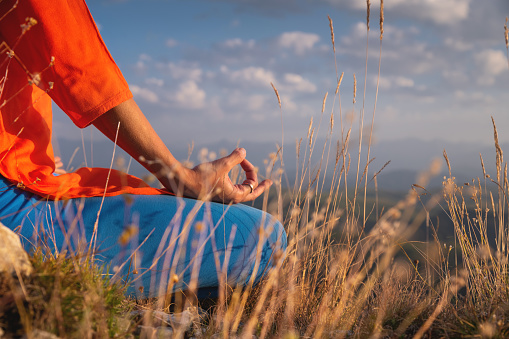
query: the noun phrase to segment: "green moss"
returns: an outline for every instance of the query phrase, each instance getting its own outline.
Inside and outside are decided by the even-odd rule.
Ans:
[[[102,268],[95,265],[87,258],[82,258],[72,255],[61,255],[57,257],[43,253],[39,248],[30,257],[35,272],[29,277],[19,280],[4,276],[0,285],[0,297],[4,302],[0,303],[0,326],[8,333],[19,335],[29,332],[35,329],[42,330],[64,337],[70,338],[83,336],[84,331],[100,337],[112,337],[125,335],[131,330],[125,315],[130,310],[131,306],[124,296],[124,290],[119,285],[110,283]]]

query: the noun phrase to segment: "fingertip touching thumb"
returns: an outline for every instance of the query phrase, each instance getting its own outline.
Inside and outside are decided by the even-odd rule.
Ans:
[[[246,156],[246,150],[243,148],[236,148],[232,153],[231,155],[239,157],[242,161]]]
[[[228,166],[232,167],[236,165],[241,163],[245,158],[246,157],[246,153],[245,149],[241,148],[235,148],[237,149],[233,150],[231,154],[227,157],[226,158]]]

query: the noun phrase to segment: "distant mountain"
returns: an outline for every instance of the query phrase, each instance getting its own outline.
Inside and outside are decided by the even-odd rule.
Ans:
[[[457,182],[465,182],[477,177],[482,177],[482,171],[479,154],[483,155],[486,171],[495,178],[495,147],[470,143],[454,143],[437,140],[431,141],[424,141],[416,139],[403,139],[391,141],[383,141],[373,145],[370,154],[370,159],[368,179],[370,186],[374,185],[372,178],[386,163],[391,162],[377,175],[377,183],[380,190],[397,191],[407,190],[414,184],[419,173],[428,169],[433,159],[439,158],[442,165],[442,172],[430,182],[429,187],[440,187],[444,175],[449,175],[442,153],[446,150],[452,169],[452,174],[457,178]],[[325,168],[326,154],[330,153],[327,172],[326,183],[331,181],[336,155],[336,147],[334,141],[329,152],[328,146],[323,150],[324,141],[317,140],[309,166],[309,151],[306,141],[301,144],[299,159],[297,166],[296,148],[295,143],[285,145],[284,152],[284,168],[288,182],[293,185],[297,173],[301,173],[303,166],[311,168],[311,177],[315,177],[324,151],[325,155],[321,168],[321,176]],[[105,167],[110,166],[114,145],[108,140],[85,142],[86,157],[88,166]],[[249,160],[261,169],[260,173],[265,174],[265,164],[270,154],[277,152],[276,143],[266,142],[242,142],[241,146],[246,149]],[[70,167],[77,168],[85,165],[85,157],[81,141],[65,140],[59,140],[56,150],[56,154],[60,154],[67,165],[74,152],[75,154]],[[202,149],[206,148],[210,153],[215,152],[219,156],[222,150],[230,153],[238,144],[223,140],[205,145],[195,145],[189,158],[194,164],[198,163],[198,155]],[[350,161],[349,182],[353,185],[357,166],[357,149],[352,143],[349,152]],[[189,145],[178,145],[170,147],[176,159],[183,160],[188,159]],[[131,162],[129,173],[139,176],[147,174],[146,170],[135,161]],[[361,157],[360,173],[364,170],[367,154],[367,147],[363,146]],[[128,164],[130,157],[117,146],[116,151],[116,158],[123,157]],[[500,147],[509,148],[507,144]]]

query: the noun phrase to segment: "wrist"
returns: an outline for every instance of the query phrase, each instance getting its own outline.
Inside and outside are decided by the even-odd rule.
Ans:
[[[194,175],[195,174],[192,170],[185,166],[179,161],[175,160],[170,162],[162,162],[162,168],[158,177],[159,181],[162,183],[165,188],[179,196],[184,196],[196,197],[196,194],[194,194],[198,180],[195,180]]]

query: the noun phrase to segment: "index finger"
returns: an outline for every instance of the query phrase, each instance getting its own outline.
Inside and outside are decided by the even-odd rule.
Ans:
[[[255,167],[246,159],[244,159],[240,164],[242,169],[244,170],[246,177],[246,181],[245,179],[244,184],[252,184],[255,189],[258,185],[257,172]]]

